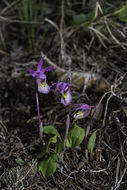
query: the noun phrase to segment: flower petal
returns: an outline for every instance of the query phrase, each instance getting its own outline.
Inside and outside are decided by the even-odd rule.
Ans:
[[[86,104],[79,104],[81,105],[76,105],[76,110],[91,110],[91,106],[90,106]]]
[[[81,111],[78,111],[78,112],[74,114],[74,118],[77,119],[82,119],[83,117],[83,111],[79,110]]]
[[[29,68],[27,68],[28,72],[34,77],[38,76],[37,75],[37,72]]]
[[[68,88],[68,83],[64,83],[64,81],[61,86],[60,93],[63,94]]]
[[[49,85],[45,82],[41,82],[43,83],[38,83],[38,90],[40,93],[47,94],[49,93],[50,89]]]
[[[46,70],[47,72],[52,70],[56,68],[52,66],[48,66],[50,67],[47,67],[43,69],[45,73]]]
[[[37,71],[40,72],[41,70],[42,65],[44,60],[44,56],[43,56],[38,64]]]
[[[44,71],[43,73],[42,71],[38,73],[37,78],[40,79],[46,79],[46,74],[45,76]]]
[[[56,87],[54,92],[57,92],[55,91],[59,90],[61,94],[62,94],[69,89],[70,89],[70,84],[68,83],[62,82],[58,82],[57,84],[56,82]]]
[[[56,94],[57,89],[58,91],[60,86],[61,86],[62,82],[58,82],[57,84],[56,82],[56,87],[54,91]]]
[[[79,110],[74,114],[74,118],[77,119],[81,119],[85,118],[90,114],[90,110]]]

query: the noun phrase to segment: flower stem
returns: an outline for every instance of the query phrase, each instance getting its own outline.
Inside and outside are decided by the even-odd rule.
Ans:
[[[40,112],[39,101],[38,92],[37,83],[36,85],[36,98],[37,110],[38,116],[39,128],[39,132],[40,138],[44,145],[43,134],[43,125],[40,118]],[[35,82],[36,82],[36,81],[35,80]]]
[[[71,102],[68,107],[68,113],[66,123],[66,127],[64,141],[64,150],[65,152],[66,143],[68,135],[70,125],[70,121],[71,107]],[[69,82],[71,85],[71,71],[69,74],[68,80],[69,78]],[[71,87],[70,90],[71,92]]]
[[[71,109],[71,102],[68,107],[68,113],[66,123],[66,127],[64,141],[64,150],[65,152],[65,148],[68,135],[70,123],[70,119]]]

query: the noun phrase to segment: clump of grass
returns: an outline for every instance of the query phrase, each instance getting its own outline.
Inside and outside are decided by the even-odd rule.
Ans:
[[[35,31],[36,25],[34,21],[35,21],[36,17],[37,11],[35,7],[35,1],[33,0],[22,0],[22,6],[20,11],[19,14],[21,21],[23,21],[22,27],[23,33],[23,34],[26,38],[29,45],[29,49],[31,53],[35,51],[34,45],[35,39]]]

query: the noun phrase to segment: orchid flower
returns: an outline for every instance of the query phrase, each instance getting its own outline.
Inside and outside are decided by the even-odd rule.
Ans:
[[[72,97],[71,94],[71,78],[69,78],[69,82],[59,82],[55,83],[56,87],[54,92],[56,93],[58,91],[60,92],[62,96],[61,99],[61,103],[66,106],[68,106],[68,113],[67,115],[66,126],[64,140],[64,150],[65,152],[65,148],[68,135],[70,123],[71,106]],[[63,155],[64,152],[60,153]]]
[[[39,126],[39,130],[40,138],[44,144],[43,135],[43,125],[41,121],[40,114],[39,102],[38,91],[44,94],[48,94],[50,90],[50,88],[46,81],[46,77],[45,73],[47,70],[47,72],[52,70],[55,68],[52,66],[47,67],[43,69],[42,68],[43,63],[44,59],[44,56],[43,56],[38,64],[37,69],[36,71],[32,70],[29,67],[28,69],[28,73],[29,71],[31,75],[35,78],[36,86],[36,96],[37,110],[38,116]]]
[[[59,90],[59,92],[60,92],[62,96],[61,99],[61,103],[66,106],[70,105],[71,101],[72,101],[72,97],[70,91],[71,84],[69,83],[61,82],[57,82],[59,83],[55,83],[56,87],[54,92],[57,93],[55,92]]]
[[[45,74],[46,70],[48,72],[54,69],[54,67],[52,66],[47,67],[43,69],[42,68],[43,63],[44,59],[44,56],[43,56],[38,64],[37,69],[38,70],[34,71],[29,68],[28,69],[28,70],[30,73],[35,79],[38,87],[38,91],[41,93],[46,94],[48,94],[50,90],[50,88],[46,81],[46,77],[47,78]]]
[[[76,107],[76,113],[74,114],[74,118],[77,119],[81,119],[86,117],[90,114],[91,108],[92,107],[86,104],[81,104],[79,105],[74,106]]]

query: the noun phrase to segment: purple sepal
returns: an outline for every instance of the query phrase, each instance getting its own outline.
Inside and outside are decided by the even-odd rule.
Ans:
[[[47,71],[48,72],[56,68],[52,66],[48,66],[50,67],[47,67],[43,69],[42,68],[43,72]]]
[[[28,73],[29,71],[31,75],[37,79],[46,79],[46,75],[44,73],[47,71],[48,72],[56,68],[52,66],[47,67],[43,69],[41,69],[42,65],[43,65],[44,57],[45,56],[43,56],[38,64],[37,69],[38,70],[34,71],[29,68],[28,69]]]
[[[38,64],[37,69],[38,72],[42,71],[41,70],[42,64],[43,66],[44,57],[45,56],[43,56]]]
[[[62,95],[65,91],[66,91],[70,90],[71,84],[69,83],[62,82],[58,82],[57,84],[56,82],[56,87],[54,93],[55,91],[55,94],[58,89]]]
[[[46,79],[46,74],[45,76],[44,72],[41,72],[37,74],[36,78],[39,79]]]
[[[34,77],[38,76],[37,75],[37,73],[31,69],[29,68],[27,68],[28,72]]]
[[[91,110],[91,106],[90,106],[86,104],[82,104],[78,105],[75,105],[77,111],[78,110]]]

